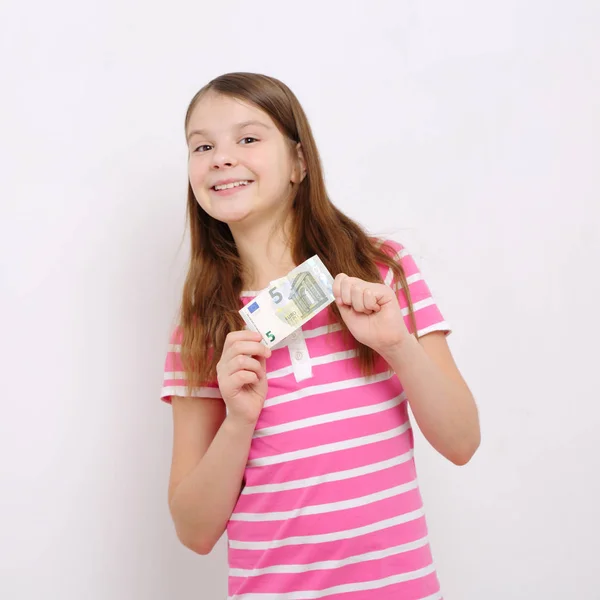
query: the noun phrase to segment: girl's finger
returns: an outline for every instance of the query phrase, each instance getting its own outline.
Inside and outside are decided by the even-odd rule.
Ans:
[[[338,304],[348,304],[349,302],[345,297],[348,284],[352,279],[347,274],[341,273],[335,278],[332,290]]]
[[[233,376],[236,381],[238,389],[246,385],[250,385],[259,382],[259,377],[257,373],[250,371],[240,371]]]
[[[352,304],[352,278],[345,276],[341,282],[340,291],[340,295],[344,304],[351,306]]]
[[[259,380],[262,380],[266,378],[266,359],[263,357],[259,357],[258,360],[260,366],[260,370],[256,372],[259,377]]]
[[[377,298],[374,293],[370,289],[366,289],[364,295],[364,304],[366,309],[373,312],[377,312],[381,309],[377,301]]]
[[[244,341],[253,342],[260,342],[261,338],[261,335],[255,332],[248,330],[240,330],[238,331],[230,332],[226,337],[223,350],[225,351],[236,342]]]
[[[227,374],[232,375],[240,371],[252,371],[258,374],[262,371],[263,368],[259,360],[246,355],[238,355],[229,362],[224,373]]]
[[[228,361],[238,355],[257,356],[262,356],[269,358],[272,352],[267,346],[259,342],[251,341],[236,341],[231,344],[227,350],[224,349],[223,356],[224,361]]]
[[[346,277],[345,273],[340,273],[335,277],[334,282],[332,288],[333,294],[337,301],[338,300],[339,300],[341,296],[340,292],[342,279]]]
[[[365,312],[364,296],[365,290],[359,283],[354,283],[351,287],[351,298],[352,308],[357,312],[361,313]]]

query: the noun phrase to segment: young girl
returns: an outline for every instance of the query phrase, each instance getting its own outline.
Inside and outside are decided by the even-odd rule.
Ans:
[[[478,447],[480,435],[476,405],[452,358],[445,337],[449,330],[410,254],[398,243],[368,237],[360,227],[336,208],[327,196],[317,148],[304,112],[294,94],[281,81],[257,74],[235,73],[215,78],[193,98],[184,121],[189,154],[188,216],[191,236],[191,262],[183,293],[181,315],[167,355],[162,399],[173,404],[174,442],[168,501],[179,540],[197,553],[208,554],[227,528],[230,597],[242,600],[326,598],[330,600],[435,599],[442,598],[427,538],[427,528],[413,460],[413,437],[407,411],[407,401],[423,434],[436,450],[456,464],[466,464]],[[334,277],[335,302],[270,351],[260,340],[260,335],[246,330],[238,310],[270,283],[316,253]],[[374,177],[394,177],[393,173],[375,173]]]

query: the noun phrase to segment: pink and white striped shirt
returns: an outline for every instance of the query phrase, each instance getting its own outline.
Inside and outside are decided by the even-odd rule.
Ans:
[[[239,600],[300,600],[325,598],[329,600],[438,600],[442,598],[428,541],[427,527],[413,457],[413,437],[401,381],[378,356],[375,376],[362,378],[356,358],[356,347],[344,345],[339,324],[332,323],[329,311],[325,309],[274,350],[267,362],[268,392],[252,441],[244,477],[245,484],[228,524],[229,598]],[[399,244],[388,240],[408,279],[419,334],[450,330],[410,254]],[[180,355],[180,331],[174,331],[166,361],[162,399],[169,403],[171,395],[186,395]],[[405,293],[392,282],[392,271],[380,266],[384,282],[395,287],[408,326],[409,324]],[[213,385],[196,390],[198,397],[220,397],[219,388]],[[245,305],[255,294],[245,292],[242,301]]]

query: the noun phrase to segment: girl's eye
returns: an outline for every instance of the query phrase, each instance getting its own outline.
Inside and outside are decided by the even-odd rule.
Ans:
[[[194,152],[198,153],[202,153],[206,151],[202,149],[206,148],[210,148],[211,146],[207,144],[206,144],[198,146],[194,150]],[[246,136],[248,137],[242,138],[241,142],[243,142],[247,140],[252,140],[251,144],[252,143],[259,140],[258,139],[251,136]]]

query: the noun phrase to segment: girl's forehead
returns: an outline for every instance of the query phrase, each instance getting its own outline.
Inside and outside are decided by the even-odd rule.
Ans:
[[[263,111],[250,103],[240,99],[216,94],[207,94],[195,106],[190,116],[188,130],[209,129],[227,130],[251,121],[261,123],[268,127],[275,127],[272,119]]]

